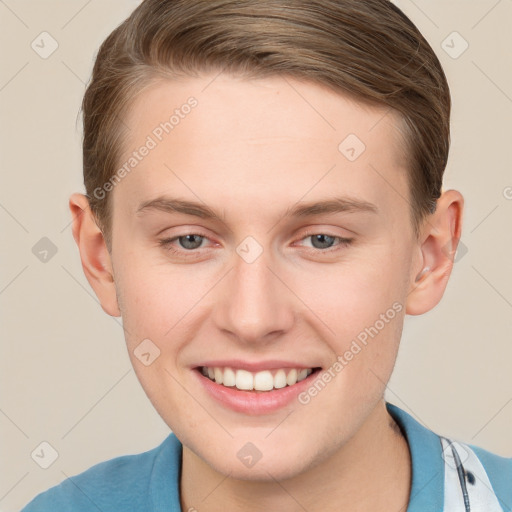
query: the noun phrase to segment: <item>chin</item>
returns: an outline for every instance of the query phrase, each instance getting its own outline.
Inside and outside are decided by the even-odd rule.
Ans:
[[[297,453],[296,444],[291,442],[283,454],[276,448],[266,448],[270,452],[266,457],[264,448],[260,451],[249,443],[241,448],[237,442],[235,446],[219,446],[218,451],[212,452],[201,451],[199,457],[220,474],[227,475],[232,479],[257,482],[272,482],[286,480],[295,477],[308,470],[311,466],[321,462],[314,460],[312,455],[308,457],[305,453]],[[232,453],[231,457],[226,457],[226,453]]]
[[[222,465],[218,470],[221,474],[229,475],[231,479],[266,483],[286,480],[297,476],[307,469],[304,465],[298,465],[297,460],[297,456],[291,457],[289,461],[277,460],[267,460],[265,463],[261,458],[253,467],[247,468],[240,464]]]

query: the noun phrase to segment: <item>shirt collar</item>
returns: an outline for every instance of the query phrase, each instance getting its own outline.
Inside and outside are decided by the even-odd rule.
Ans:
[[[442,511],[444,506],[444,460],[442,454],[442,447],[439,436],[421,424],[406,412],[395,405],[386,401],[386,407],[389,413],[400,427],[405,435],[411,453],[412,463],[412,484],[407,512]]]
[[[151,504],[149,511],[156,511],[165,510],[169,512],[181,512],[180,493],[180,479],[182,463],[182,445],[173,432],[163,441],[154,462],[150,478],[149,488],[149,492]]]

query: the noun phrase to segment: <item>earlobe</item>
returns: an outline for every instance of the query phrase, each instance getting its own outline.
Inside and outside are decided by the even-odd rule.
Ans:
[[[87,197],[83,194],[75,193],[69,198],[69,206],[72,217],[72,233],[79,250],[84,274],[99,300],[103,310],[109,315],[117,317],[121,316],[116,293],[111,256],[106,245],[103,234],[97,225]]]
[[[443,295],[453,268],[454,257],[461,235],[464,198],[456,189],[443,192],[437,203],[436,212],[427,219],[422,237],[420,262],[411,273],[411,281],[406,303],[406,314],[413,315],[419,315],[427,312],[435,307],[440,301]]]

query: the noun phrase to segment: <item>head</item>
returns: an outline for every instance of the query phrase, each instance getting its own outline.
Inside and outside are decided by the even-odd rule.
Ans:
[[[283,0],[248,1],[218,0],[146,0],[102,43],[83,102],[84,129],[83,152],[86,196],[74,194],[69,202],[74,216],[73,234],[79,246],[85,273],[108,315],[122,316],[129,353],[139,380],[160,415],[191,452],[217,470],[247,479],[283,478],[298,474],[339,450],[369,422],[394,368],[405,315],[423,314],[440,301],[453,265],[453,254],[460,236],[463,199],[457,191],[441,191],[449,147],[450,96],[447,81],[436,55],[411,21],[388,0],[299,0],[291,10]],[[255,414],[237,411],[216,401],[203,387],[199,367],[229,360],[321,369],[310,381],[324,382],[279,409]],[[241,464],[237,452],[250,441],[263,453],[260,463],[250,468]]]

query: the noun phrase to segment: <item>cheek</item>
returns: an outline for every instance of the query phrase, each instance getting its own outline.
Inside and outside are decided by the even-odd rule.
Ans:
[[[307,297],[308,308],[314,313],[313,322],[327,326],[322,331],[333,352],[333,359],[339,355],[343,358],[344,376],[341,380],[363,379],[367,386],[379,385],[376,375],[384,380],[390,375],[395,361],[401,335],[405,308],[404,304],[405,292],[403,259],[399,248],[382,243],[359,257],[354,257],[345,265],[320,267],[306,278],[297,279],[298,293],[302,297]]]
[[[403,264],[387,247],[383,246],[372,251],[365,249],[365,254],[355,255],[345,262],[339,264],[318,266],[301,275],[290,276],[294,283],[297,295],[303,299],[314,313],[338,334],[357,334],[357,331],[371,325],[397,301],[403,298]]]
[[[164,262],[151,262],[139,255],[132,254],[130,258],[119,264],[116,274],[116,280],[123,309],[123,323],[127,330],[126,338],[130,346],[139,343],[142,339],[147,338],[164,341],[171,338],[175,332],[183,328],[184,321],[212,286],[212,277],[207,270],[184,265],[174,265]]]

